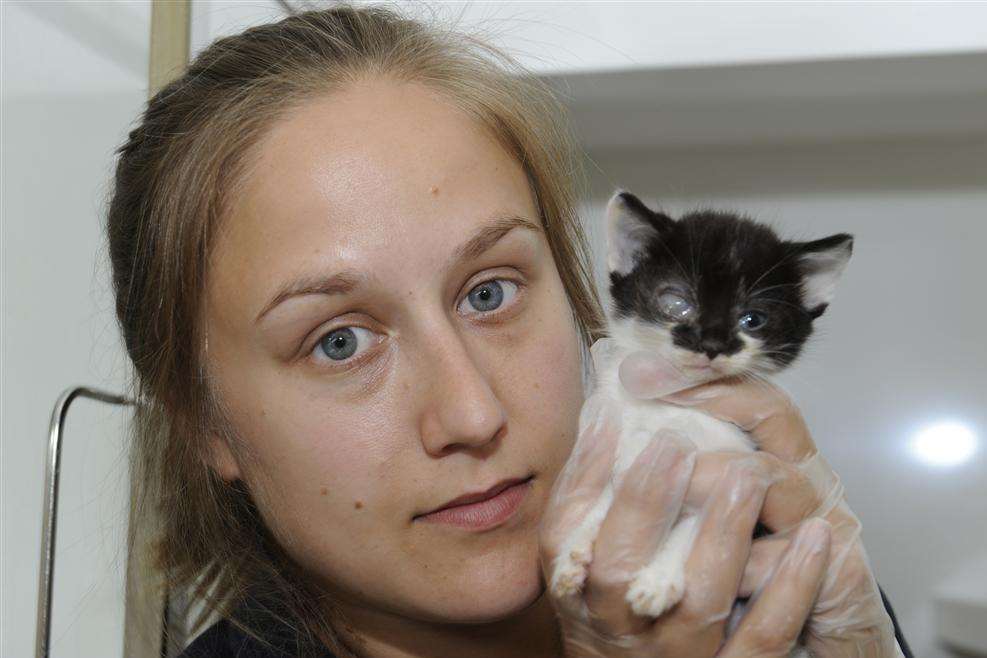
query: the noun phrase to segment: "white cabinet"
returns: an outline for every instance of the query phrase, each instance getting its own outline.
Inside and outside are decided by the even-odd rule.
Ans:
[[[584,145],[591,150],[658,147],[700,147],[798,142],[821,143],[845,140],[883,140],[917,136],[954,137],[987,129],[987,3],[699,2],[403,2],[397,3],[412,15],[476,31],[512,54],[533,71],[551,80],[566,97]],[[281,3],[193,0],[193,53],[215,38],[285,15]],[[288,0],[294,7],[318,6],[301,0]]]
[[[531,69],[541,74],[726,65],[830,59],[874,58],[942,54],[987,50],[987,3],[934,2],[914,3],[902,2],[867,3],[821,2],[569,2],[470,1],[416,2],[405,0],[396,3],[415,15],[453,21],[466,28],[477,28],[520,58]],[[280,3],[273,0],[250,2],[223,0],[193,0],[193,51],[214,38],[285,13]],[[303,0],[287,0],[299,9],[321,4]]]
[[[745,2],[479,2],[467,4],[464,17],[468,22],[492,22],[491,29],[503,32],[502,43],[520,53],[534,69],[542,73],[595,72],[629,69],[654,69],[799,61],[941,54],[987,49],[987,5],[981,3]]]

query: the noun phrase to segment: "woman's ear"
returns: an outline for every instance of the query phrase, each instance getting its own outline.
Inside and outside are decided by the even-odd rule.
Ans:
[[[225,482],[231,482],[241,478],[240,468],[235,456],[228,443],[224,438],[214,433],[210,433],[207,439],[206,461],[208,466]]]

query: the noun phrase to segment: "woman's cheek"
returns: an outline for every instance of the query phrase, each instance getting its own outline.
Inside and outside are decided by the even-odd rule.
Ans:
[[[256,439],[259,462],[247,477],[265,520],[282,539],[319,532],[323,528],[350,526],[376,506],[374,482],[381,482],[373,470],[375,452],[365,439],[374,433],[361,433],[364,438],[348,435],[343,427],[363,427],[358,420],[346,424],[338,412],[334,418],[318,409],[330,406],[324,404],[292,409],[288,404],[270,405],[261,425],[267,430],[267,435]],[[276,408],[280,410],[282,423],[278,423],[271,415]]]
[[[277,481],[262,487],[258,502],[262,517],[279,542],[292,557],[309,570],[331,581],[342,572],[361,568],[363,564],[375,562],[374,554],[380,549],[390,521],[397,517],[397,510],[388,508],[386,490],[382,485],[380,474],[369,473],[365,464],[358,462],[358,450],[352,449],[312,453],[306,463],[283,469]]]
[[[522,397],[515,403],[523,410],[532,435],[549,447],[546,466],[557,471],[571,450],[578,426],[578,417],[583,401],[581,353],[579,347],[580,336],[574,324],[559,283],[559,294],[563,299],[563,304],[545,304],[539,317],[535,318],[526,337],[517,343],[524,347],[517,351],[509,364],[511,380],[516,383],[513,389]]]

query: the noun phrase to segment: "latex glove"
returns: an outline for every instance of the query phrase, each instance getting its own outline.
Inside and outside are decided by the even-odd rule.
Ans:
[[[736,425],[750,434],[761,451],[777,458],[789,468],[794,467],[816,492],[809,506],[802,510],[802,518],[822,517],[832,526],[832,549],[825,580],[808,621],[804,641],[815,657],[830,658],[904,656],[895,639],[893,625],[884,605],[861,539],[861,522],[848,506],[840,479],[818,452],[800,412],[783,391],[763,381],[724,381],[706,384],[675,393],[679,385],[665,363],[642,352],[629,355],[618,370],[624,387],[634,396],[645,399],[653,398],[703,411],[717,418]],[[775,539],[784,537],[789,529],[784,522],[776,519],[767,524],[776,534]],[[763,547],[766,553],[781,550],[780,545],[773,547],[766,541]],[[608,349],[605,343],[596,349]]]
[[[822,583],[829,555],[830,527],[820,519],[809,520],[788,538],[776,542],[748,567],[754,528],[775,480],[761,458],[749,454],[699,455],[685,438],[660,432],[624,475],[592,546],[592,555],[575,556],[588,565],[585,581],[574,588],[551,582],[557,561],[574,557],[560,554],[567,538],[593,508],[611,477],[620,423],[619,414],[592,395],[581,413],[579,435],[569,459],[554,484],[539,529],[542,568],[549,582],[548,593],[559,617],[567,658],[695,658],[786,657],[798,638]],[[636,616],[627,601],[628,586],[634,574],[647,563],[677,518],[684,502],[703,509],[699,532],[686,562],[684,592],[681,602],[657,619]],[[760,594],[725,644],[726,623],[735,598],[756,587]]]

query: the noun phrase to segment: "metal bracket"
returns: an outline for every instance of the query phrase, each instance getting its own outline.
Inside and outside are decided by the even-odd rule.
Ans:
[[[58,398],[51,416],[49,434],[49,446],[45,474],[45,495],[41,544],[41,563],[39,577],[39,590],[36,633],[36,658],[48,658],[50,646],[51,615],[57,517],[58,492],[60,471],[61,447],[65,419],[71,403],[78,397],[83,397],[114,405],[133,406],[135,402],[129,398],[89,387],[79,386],[67,390]]]

